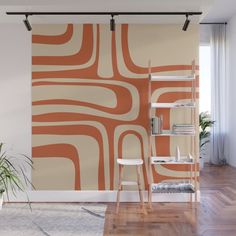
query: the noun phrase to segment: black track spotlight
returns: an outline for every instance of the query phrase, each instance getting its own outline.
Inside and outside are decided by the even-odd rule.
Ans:
[[[24,23],[26,28],[27,28],[28,31],[31,31],[32,29],[32,28],[29,21],[28,20],[28,15],[25,15],[26,19],[23,20]]]
[[[183,31],[187,31],[190,21],[188,18],[188,13],[186,16],[186,20],[185,21],[182,29]]]
[[[113,17],[115,16],[111,15],[112,18],[110,20],[110,31],[115,31],[115,19]]]

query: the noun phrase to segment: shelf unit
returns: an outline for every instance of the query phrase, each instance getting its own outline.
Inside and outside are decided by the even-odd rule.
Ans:
[[[162,192],[171,193],[171,192],[178,193],[190,193],[190,200],[192,203],[192,193],[194,193],[196,203],[197,199],[197,154],[196,150],[197,145],[196,132],[197,128],[196,101],[196,87],[195,64],[195,61],[192,62],[192,70],[191,75],[175,75],[177,76],[169,75],[152,75],[151,67],[151,63],[149,61],[149,102],[150,106],[149,113],[149,118],[150,122],[149,129],[149,135],[150,139],[149,144],[149,182],[148,199],[150,207],[152,202],[153,187],[155,184],[155,187],[164,186],[161,190],[156,192],[164,193]],[[171,130],[163,130],[159,133],[152,133],[152,124],[151,120],[152,116],[152,109],[184,109],[189,109],[191,113],[191,124],[194,125],[194,132],[176,132],[176,133]],[[156,102],[154,103],[151,102],[151,87],[152,81],[161,82],[191,82],[191,101],[185,102],[161,103]],[[175,161],[175,157],[152,156],[152,143],[154,136],[168,136],[173,137],[186,136],[191,139],[191,148],[190,159],[186,156],[182,156],[179,161]],[[178,188],[178,183],[176,186],[172,181],[168,182],[171,189],[168,189],[168,183],[153,183],[152,178],[152,165],[188,165],[188,178],[181,178],[181,181],[186,181],[187,188]],[[185,186],[181,182],[179,186]]]

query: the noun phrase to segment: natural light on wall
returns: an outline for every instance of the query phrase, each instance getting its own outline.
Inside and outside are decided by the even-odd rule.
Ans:
[[[211,110],[211,80],[210,57],[211,59],[210,52],[210,46],[208,45],[200,46],[200,54],[199,52],[200,60],[200,87],[199,85],[200,92],[199,111],[202,112],[208,111],[210,114]]]

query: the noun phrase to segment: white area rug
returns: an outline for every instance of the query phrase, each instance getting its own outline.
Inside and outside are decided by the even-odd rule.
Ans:
[[[102,204],[96,204],[90,203],[86,204],[66,203],[31,203],[32,211],[30,209],[28,204],[11,203],[9,204],[5,204],[0,212],[0,236],[76,236],[82,235],[85,236],[98,236],[103,235],[105,217],[106,205]]]

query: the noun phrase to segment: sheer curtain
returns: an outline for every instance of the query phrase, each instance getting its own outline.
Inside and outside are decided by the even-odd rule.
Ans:
[[[226,73],[226,25],[220,24],[218,25],[212,25],[211,39],[210,43],[211,47],[211,90],[212,88],[211,95],[211,114],[212,118],[215,122],[211,130],[211,134],[210,163],[218,165],[226,164],[227,157],[228,143],[227,139],[228,121],[228,113],[227,109],[228,103],[228,83]]]

